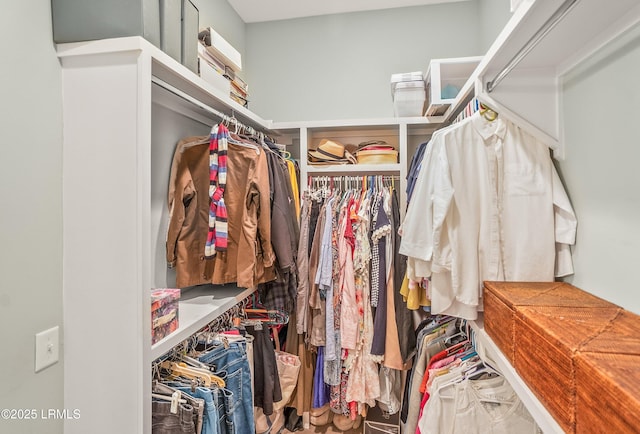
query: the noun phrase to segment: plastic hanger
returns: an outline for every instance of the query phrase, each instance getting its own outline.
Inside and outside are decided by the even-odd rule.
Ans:
[[[172,401],[172,402],[176,399],[171,395],[164,395],[157,393],[152,393],[152,398],[154,398],[167,401]],[[185,404],[188,402],[184,399],[179,398],[177,401],[178,403]]]

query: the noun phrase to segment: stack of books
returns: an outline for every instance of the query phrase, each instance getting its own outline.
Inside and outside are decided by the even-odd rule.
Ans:
[[[241,57],[240,53],[213,29],[209,27],[199,33],[199,47],[198,51],[199,63],[199,73],[202,78],[212,84],[217,88],[229,94],[230,98],[245,107],[248,107],[248,86],[246,82],[239,77],[237,73],[242,70]]]

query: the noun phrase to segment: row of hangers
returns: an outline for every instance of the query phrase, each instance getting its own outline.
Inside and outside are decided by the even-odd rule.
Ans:
[[[254,292],[205,326],[197,332],[171,349],[168,353],[153,362],[152,369],[155,379],[161,378],[161,371],[172,377],[179,377],[191,381],[192,389],[198,386],[211,387],[225,387],[224,379],[212,372],[208,366],[189,356],[199,343],[206,342],[211,342],[213,338],[228,330],[245,326],[252,326],[258,328],[287,324],[289,320],[288,313],[277,310],[270,310],[261,305],[256,292]]]
[[[232,116],[221,114],[217,115],[221,118],[221,122],[230,131],[228,141],[233,144],[254,149],[258,152],[261,148],[268,152],[272,152],[284,159],[294,161],[290,152],[286,150],[286,145],[279,144],[272,138],[261,131],[257,131],[252,127],[244,125],[236,118],[232,110]],[[194,144],[205,143],[209,142],[208,137],[201,142]],[[212,131],[217,126],[213,125]]]
[[[318,193],[325,197],[337,191],[339,192],[343,191],[358,190],[364,192],[368,190],[380,190],[388,188],[395,189],[395,182],[399,180],[399,176],[395,175],[351,176],[346,175],[342,176],[309,176],[307,186],[310,194]]]
[[[492,122],[497,119],[498,115],[497,111],[491,108],[484,103],[482,103],[476,98],[472,98],[462,111],[458,115],[453,121],[452,124],[458,123],[463,120],[473,115],[474,113],[479,112],[487,121]]]
[[[222,119],[222,123],[229,129],[230,132],[233,127],[235,134],[241,134],[258,137],[262,140],[266,138],[272,139],[261,131],[257,131],[252,127],[246,125],[240,122],[235,116],[234,109],[230,117],[224,114],[220,114],[220,118]]]
[[[440,316],[430,320],[436,322],[430,329],[432,332],[455,325],[456,330],[453,334],[440,336],[430,341],[428,345],[435,345],[441,342],[445,345],[447,353],[447,357],[454,355],[466,364],[458,377],[440,386],[440,390],[451,387],[466,380],[472,380],[487,376],[492,377],[502,375],[499,371],[491,365],[491,363],[480,356],[476,350],[477,343],[475,333],[471,328],[466,320],[445,316]],[[489,402],[499,404],[503,403],[488,398],[482,401]]]

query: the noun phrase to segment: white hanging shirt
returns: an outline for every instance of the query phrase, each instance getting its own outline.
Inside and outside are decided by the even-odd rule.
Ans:
[[[506,380],[501,377],[482,380],[465,380],[447,387],[443,381],[434,382],[434,390],[426,404],[418,425],[422,434],[535,434],[539,431],[537,425],[525,407]]]
[[[413,278],[431,277],[432,311],[475,320],[481,303],[481,289],[483,280],[508,281],[553,281],[555,277],[573,273],[569,246],[575,242],[576,218],[551,159],[548,147],[513,124],[500,118],[490,122],[477,114],[433,137],[429,152],[425,152],[421,174],[403,225],[403,235],[400,253],[413,258],[408,265]]]

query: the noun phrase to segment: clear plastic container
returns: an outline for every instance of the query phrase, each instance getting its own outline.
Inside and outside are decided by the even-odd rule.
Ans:
[[[426,91],[424,81],[408,81],[397,83],[393,94],[394,112],[396,117],[419,117],[423,115],[424,111],[424,107],[426,100]]]

